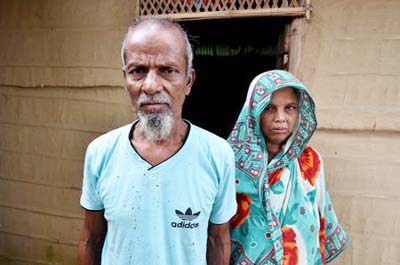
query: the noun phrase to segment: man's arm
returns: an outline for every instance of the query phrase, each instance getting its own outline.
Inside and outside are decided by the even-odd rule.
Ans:
[[[101,265],[101,255],[105,237],[107,230],[107,223],[104,217],[104,211],[91,211],[85,210],[85,215],[83,227],[78,247],[78,265]]]
[[[225,265],[229,264],[231,249],[230,238],[229,223],[221,224],[215,224],[209,223],[208,231],[207,250],[207,265]]]

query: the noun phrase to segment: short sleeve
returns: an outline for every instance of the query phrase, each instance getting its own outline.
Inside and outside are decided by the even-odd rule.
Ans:
[[[320,239],[322,240],[321,245],[323,249],[324,253],[324,258],[327,263],[331,261],[341,254],[343,250],[347,247],[350,242],[350,239],[339,223],[335,212],[332,203],[329,193],[326,187],[323,166],[322,159],[320,158],[321,162],[320,181],[320,188],[321,190],[319,203],[320,219],[321,226]]]
[[[94,147],[93,141],[88,147],[86,152],[84,166],[84,173],[82,187],[82,194],[80,199],[80,203],[82,207],[88,210],[103,210],[104,206],[99,195],[98,188],[97,190],[98,184],[100,168],[100,165],[98,157],[95,146]]]
[[[224,161],[223,162],[221,170],[219,171],[221,175],[219,178],[219,186],[211,214],[210,218],[210,222],[214,224],[223,224],[228,222],[233,216],[236,212],[237,208],[236,202],[235,179],[235,171],[234,156],[233,151],[228,144],[226,153],[221,156]]]

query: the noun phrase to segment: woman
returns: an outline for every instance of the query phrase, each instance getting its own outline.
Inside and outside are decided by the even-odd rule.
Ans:
[[[228,139],[235,153],[236,165],[236,179],[238,211],[231,221],[231,231],[232,247],[231,264],[299,264],[303,265],[326,264],[339,255],[349,243],[349,238],[338,223],[325,183],[322,159],[315,149],[307,145],[317,125],[313,101],[304,85],[288,72],[277,70],[261,73],[251,82],[244,107]]]

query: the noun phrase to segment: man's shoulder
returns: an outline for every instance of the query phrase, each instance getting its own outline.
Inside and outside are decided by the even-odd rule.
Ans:
[[[224,151],[233,152],[228,142],[223,138],[214,133],[196,125],[192,124],[191,125],[191,130],[193,130],[193,133],[203,146],[206,145],[213,149]]]
[[[191,123],[191,130],[197,135],[201,137],[205,137],[211,139],[209,140],[214,140],[218,142],[225,142],[226,140],[214,133],[208,130]]]
[[[113,145],[122,137],[128,137],[130,129],[132,125],[133,124],[126,124],[126,125],[116,128],[103,134],[102,134],[91,141],[89,145],[91,147],[96,147],[94,146],[105,148],[111,145]]]

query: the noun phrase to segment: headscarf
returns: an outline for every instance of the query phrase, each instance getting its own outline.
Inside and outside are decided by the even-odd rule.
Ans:
[[[250,85],[245,103],[241,111],[238,119],[228,139],[236,154],[236,161],[240,171],[254,179],[258,177],[274,171],[285,166],[299,156],[303,151],[309,141],[317,126],[314,103],[306,87],[290,73],[282,70],[273,70],[258,75],[253,80]],[[272,95],[275,91],[286,87],[291,87],[299,91],[299,114],[297,122],[292,134],[288,140],[284,151],[267,166],[268,156],[265,140],[261,130],[260,121],[260,116],[264,109],[270,102]],[[258,159],[251,159],[251,155],[255,155]],[[251,146],[251,154],[246,151]]]

